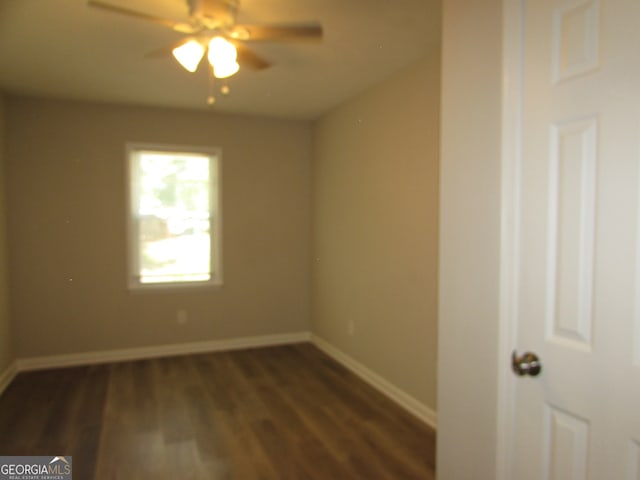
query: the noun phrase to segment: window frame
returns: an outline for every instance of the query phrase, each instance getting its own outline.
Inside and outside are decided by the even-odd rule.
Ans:
[[[214,288],[223,286],[222,227],[222,148],[185,145],[178,145],[132,142],[126,142],[126,175],[127,243],[127,286],[129,291],[143,291],[178,290],[200,288]],[[138,200],[138,193],[133,190],[139,188],[139,183],[134,184],[139,171],[138,164],[140,152],[172,153],[201,155],[209,157],[210,167],[209,192],[210,250],[210,278],[206,280],[159,282],[144,283],[140,281],[140,267],[139,221],[134,202]]]

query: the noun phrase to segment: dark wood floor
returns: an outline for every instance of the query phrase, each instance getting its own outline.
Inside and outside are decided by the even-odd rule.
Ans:
[[[33,372],[20,374],[0,398],[0,455],[73,455],[74,479],[247,479],[367,479],[435,479],[435,433],[311,345],[301,344],[288,346]]]

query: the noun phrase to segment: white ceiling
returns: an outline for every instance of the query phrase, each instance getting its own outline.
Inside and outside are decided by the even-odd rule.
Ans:
[[[319,20],[325,29],[322,43],[296,44],[251,43],[251,48],[273,64],[271,68],[258,72],[243,69],[228,81],[232,93],[226,98],[218,94],[214,110],[292,118],[313,119],[350,97],[379,82],[401,68],[418,60],[439,44],[440,0],[242,0],[237,23],[277,23]],[[205,67],[193,75],[182,69],[173,58],[145,59],[145,53],[176,42],[182,35],[159,25],[88,7],[85,0],[0,0],[0,90],[18,94],[131,104],[201,109],[206,109],[209,79]],[[105,0],[114,5],[176,20],[188,20],[187,0]]]

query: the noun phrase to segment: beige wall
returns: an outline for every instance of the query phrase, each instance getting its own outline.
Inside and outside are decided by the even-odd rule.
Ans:
[[[313,211],[312,326],[313,332],[432,409],[436,408],[438,203],[439,111],[439,50],[435,49],[423,61],[399,73],[389,80],[332,111],[318,121],[314,138],[313,185]],[[349,322],[355,325],[354,335],[349,334]]]
[[[309,330],[309,230],[311,123],[284,121],[202,112],[115,106],[13,97],[6,101],[7,167],[12,284],[11,296],[17,356],[26,357],[305,331]],[[224,286],[218,290],[195,290],[166,293],[131,293],[126,290],[125,177],[124,144],[128,141],[221,147],[223,152]],[[187,309],[188,322],[182,326],[177,324],[178,309]]]
[[[5,120],[5,116],[4,97],[0,94],[0,376],[9,366],[13,360],[11,329],[9,311],[9,297],[7,253],[7,235],[6,228],[7,214],[5,202],[5,158],[4,154],[5,150],[5,133],[6,129]]]
[[[440,239],[439,353],[438,438],[438,479],[443,480],[496,479],[498,333],[499,305],[501,154],[501,62],[502,2],[498,0],[446,0],[444,4],[443,29],[442,125]]]

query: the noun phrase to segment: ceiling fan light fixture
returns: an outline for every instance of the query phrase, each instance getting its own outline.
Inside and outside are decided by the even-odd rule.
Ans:
[[[235,46],[222,37],[216,36],[209,41],[208,59],[213,69],[214,76],[217,78],[227,78],[238,72],[239,66],[236,60],[237,58],[237,52]]]
[[[230,62],[212,64],[214,76],[217,78],[221,79],[230,77],[239,71],[239,64],[236,61]]]
[[[210,40],[209,45],[208,58],[210,63],[213,65],[217,63],[226,63],[230,64],[236,61],[237,53],[235,46],[225,39],[219,36],[216,36]]]
[[[196,71],[200,62],[204,56],[205,50],[204,46],[196,40],[193,39],[176,48],[172,52],[177,61],[187,70],[192,73]]]

